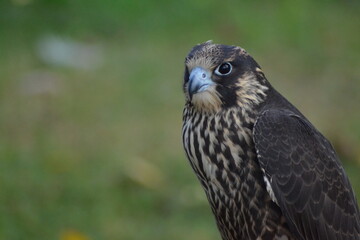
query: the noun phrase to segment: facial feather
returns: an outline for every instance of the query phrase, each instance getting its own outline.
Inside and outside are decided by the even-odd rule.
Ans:
[[[206,42],[195,46],[190,52],[185,61],[187,77],[195,67],[200,67],[212,73],[212,80],[215,84],[209,87],[206,91],[199,92],[193,95],[191,100],[189,96],[188,79],[184,80],[184,91],[188,102],[199,112],[215,113],[225,107],[238,106],[242,108],[246,108],[250,107],[254,104],[259,104],[266,96],[266,92],[268,89],[265,77],[259,66],[249,55],[245,50],[239,47],[214,44],[210,42]],[[217,67],[226,62],[231,63],[233,67],[233,72],[227,76],[217,76],[214,71]]]
[[[201,93],[197,94],[194,95],[192,101],[193,104],[197,110],[197,111],[201,112],[210,113],[214,113],[219,111],[222,104],[219,94],[215,89],[215,86],[210,86],[207,90]]]

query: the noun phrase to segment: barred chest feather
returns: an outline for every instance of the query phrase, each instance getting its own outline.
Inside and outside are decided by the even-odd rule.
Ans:
[[[271,199],[267,192],[262,173],[256,159],[256,155],[252,135],[252,131],[256,116],[254,112],[250,113],[237,108],[226,109],[216,114],[206,114],[195,111],[190,107],[185,107],[183,115],[183,130],[182,134],[184,149],[191,165],[204,189],[216,219],[218,227],[224,240],[254,239],[291,239],[287,226],[279,208]]]

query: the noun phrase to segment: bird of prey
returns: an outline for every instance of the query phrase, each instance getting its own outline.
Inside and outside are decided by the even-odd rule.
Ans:
[[[359,210],[356,199],[348,178],[333,148],[327,139],[306,119],[304,115],[271,86],[257,62],[243,48],[216,44],[209,41],[193,47],[185,60],[185,73],[183,87],[186,102],[183,114],[183,127],[182,134],[184,149],[191,165],[203,187],[216,219],[217,225],[223,240],[257,239],[338,240],[360,240],[360,221]]]

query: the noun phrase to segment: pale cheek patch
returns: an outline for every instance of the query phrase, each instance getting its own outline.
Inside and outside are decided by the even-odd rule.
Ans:
[[[268,88],[257,81],[255,76],[252,74],[248,74],[239,79],[237,84],[236,85],[239,89],[237,92],[238,101],[238,105],[242,107],[242,108],[251,109],[252,105],[254,104],[258,104],[266,97],[266,93],[265,93],[268,89]]]
[[[221,101],[220,97],[215,88],[215,86],[210,86],[206,91],[195,94],[192,99],[192,103],[197,110],[200,111],[204,112],[213,113],[219,111],[221,106]]]

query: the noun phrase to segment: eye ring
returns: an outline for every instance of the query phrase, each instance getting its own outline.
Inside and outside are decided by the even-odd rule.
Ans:
[[[225,62],[221,64],[215,69],[214,73],[219,76],[224,76],[230,74],[232,70],[232,66],[229,62]]]

